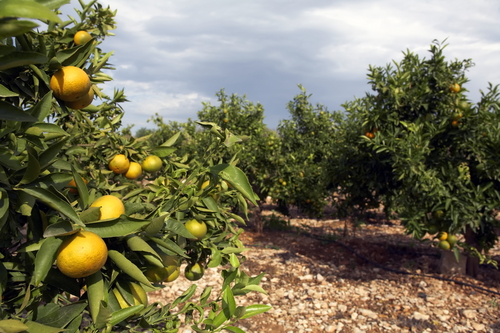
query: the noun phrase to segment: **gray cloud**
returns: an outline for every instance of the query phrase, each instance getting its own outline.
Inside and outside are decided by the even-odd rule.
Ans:
[[[258,0],[243,2],[224,0],[161,1],[145,0],[138,2],[126,2],[115,0],[100,0],[118,10],[116,35],[103,42],[103,49],[116,51],[111,61],[118,69],[111,73],[115,80],[105,85],[109,87],[123,87],[131,102],[124,105],[126,113],[123,123],[152,127],[144,121],[158,111],[166,119],[182,121],[190,117],[195,118],[202,101],[216,102],[214,95],[222,87],[229,93],[246,94],[249,100],[262,103],[266,111],[266,123],[274,129],[280,120],[289,117],[285,106],[299,91],[297,84],[302,84],[313,95],[312,102],[324,104],[331,110],[340,109],[340,105],[355,96],[362,97],[369,88],[366,79],[368,64],[381,66],[402,58],[402,51],[408,49],[425,57],[433,39],[443,40],[447,37],[450,44],[444,54],[450,59],[473,58],[477,65],[469,72],[471,96],[478,96],[477,90],[486,87],[488,81],[500,83],[500,38],[496,28],[499,5],[492,1],[477,1],[455,0],[452,7],[449,1],[420,1],[409,4],[394,0],[363,1],[357,0],[346,1]]]

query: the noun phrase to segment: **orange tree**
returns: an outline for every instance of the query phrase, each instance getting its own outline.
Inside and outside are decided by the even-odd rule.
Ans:
[[[363,196],[376,204],[383,200],[388,213],[395,212],[402,220],[408,233],[419,239],[428,233],[433,235],[441,230],[440,241],[447,241],[448,235],[465,235],[458,243],[464,249],[481,257],[497,241],[494,229],[498,224],[495,218],[495,210],[499,205],[500,191],[498,160],[498,144],[499,96],[497,87],[490,86],[487,93],[482,93],[481,100],[475,105],[467,99],[465,86],[468,81],[464,73],[473,65],[470,60],[447,62],[443,54],[444,46],[436,42],[430,48],[431,58],[422,59],[409,51],[405,53],[402,62],[384,67],[370,67],[368,75],[373,91],[365,97],[345,104],[347,116],[345,125],[350,145],[342,145],[344,159],[332,169],[343,175],[339,184],[351,199],[362,201]],[[454,245],[456,241],[452,236],[449,244],[441,243],[443,248],[452,247],[458,256],[459,247]],[[468,272],[474,274],[473,264]]]
[[[301,92],[287,105],[291,117],[280,122],[277,131],[281,141],[280,155],[282,161],[275,177],[276,183],[281,189],[278,193],[278,197],[288,204],[295,204],[302,210],[312,215],[320,216],[327,201],[336,190],[335,186],[328,174],[329,164],[336,152],[341,114],[337,112],[330,112],[322,105],[312,105],[309,100],[311,96],[307,94],[305,89],[299,85]]]
[[[180,315],[196,331],[242,331],[231,324],[237,321],[265,311],[270,307],[260,305],[238,306],[235,297],[253,291],[264,292],[258,285],[262,276],[250,277],[239,269],[244,248],[238,237],[241,232],[237,223],[245,223],[226,202],[241,202],[241,207],[246,208],[246,200],[255,203],[256,198],[243,172],[232,164],[219,164],[218,155],[235,141],[235,136],[214,124],[204,124],[217,139],[209,146],[204,159],[188,159],[174,156],[179,132],[156,146],[147,145],[146,140],[118,133],[123,113],[120,103],[126,101],[123,91],[117,89],[111,97],[101,91],[98,85],[112,79],[101,69],[112,69],[108,62],[111,53],[103,53],[99,45],[115,26],[114,12],[95,1],[81,4],[77,19],[61,20],[56,9],[69,1],[3,0],[0,4],[0,49],[0,208],[1,247],[0,254],[0,331],[10,332],[59,331],[132,331],[146,328],[176,333],[181,325]],[[190,300],[196,290],[196,284],[164,306],[147,303],[147,292],[164,288],[163,281],[174,281],[173,273],[183,262],[202,271],[206,267],[228,266],[222,273],[222,292],[212,296],[210,287],[202,291],[197,302]],[[109,161],[122,154],[111,166],[122,163],[134,165],[134,176],[109,170]],[[90,81],[80,75],[76,80],[54,74],[69,66],[85,73]],[[204,234],[192,235],[187,222],[194,219],[207,228]],[[160,157],[161,165],[144,165],[148,173],[136,168],[151,154]],[[69,82],[72,90],[83,90],[71,97],[58,90]],[[159,280],[150,272],[156,268],[165,269],[169,274]],[[33,31],[37,19],[46,24],[46,31]],[[78,31],[86,31],[92,38],[73,38]],[[208,178],[213,186],[202,188]],[[55,75],[58,83],[50,83]],[[219,201],[218,197],[233,198]]]

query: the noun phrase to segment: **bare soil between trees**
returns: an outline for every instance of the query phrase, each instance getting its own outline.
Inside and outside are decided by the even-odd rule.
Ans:
[[[295,212],[290,219],[274,211],[271,205],[261,213],[268,226],[262,233],[257,233],[251,226],[246,227],[241,239],[249,250],[244,252],[246,260],[241,267],[251,275],[266,273],[261,285],[268,295],[251,293],[237,305],[268,304],[273,307],[270,311],[239,322],[235,325],[247,332],[294,332],[500,332],[500,271],[491,266],[481,265],[478,277],[441,275],[438,269],[441,251],[427,242],[419,242],[404,234],[404,228],[396,221],[386,221],[377,213],[362,221],[339,220],[328,216],[320,220],[304,218]],[[151,301],[168,302],[175,296],[179,295],[189,282],[179,278],[178,282],[150,295]],[[219,269],[208,269],[204,278],[198,283],[201,291],[205,285],[215,286],[221,282]],[[500,248],[495,248],[490,252],[494,260],[500,261]],[[191,333],[190,328],[185,328],[180,332]],[[296,230],[308,230],[307,235]]]

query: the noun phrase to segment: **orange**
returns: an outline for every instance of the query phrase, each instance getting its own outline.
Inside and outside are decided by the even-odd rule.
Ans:
[[[67,107],[78,110],[82,109],[90,105],[92,102],[94,98],[94,93],[93,88],[89,89],[88,93],[81,98],[75,101],[71,102],[67,102],[65,103],[66,107]]]
[[[117,218],[121,215],[125,213],[125,208],[121,200],[115,196],[111,195],[104,195],[94,201],[89,207],[100,207],[100,213],[99,220]]]
[[[78,191],[76,187],[76,183],[74,179],[73,179],[68,183],[69,191],[69,192],[74,194],[78,194]],[[87,184],[88,184],[88,182],[87,180],[83,178],[84,183]]]
[[[461,89],[460,85],[456,83],[449,85],[449,87],[450,91],[454,93],[458,93]]]
[[[125,177],[132,180],[138,178],[142,173],[142,168],[140,164],[136,162],[130,162],[129,168],[125,174]]]
[[[188,280],[193,281],[194,281],[198,280],[202,278],[204,274],[204,268],[202,264],[200,263],[194,263],[196,264],[191,264],[185,267],[185,276]]]
[[[442,241],[443,240],[447,240],[448,236],[448,233],[443,231],[438,234],[438,239]]]
[[[121,174],[126,173],[129,167],[130,163],[129,159],[124,155],[123,154],[119,154],[112,158],[113,159],[109,162],[108,166],[110,170],[117,174]]]
[[[366,134],[365,132],[365,136],[369,138],[369,139],[373,139],[375,136],[375,134],[371,132],[367,132]]]
[[[91,82],[86,72],[79,67],[71,66],[65,66],[58,70],[50,79],[50,87],[52,90],[55,97],[66,102],[73,102],[82,98],[87,95],[91,86]]]
[[[454,127],[458,127],[459,125],[459,121],[457,120],[452,120],[451,124],[453,128]]]
[[[92,37],[88,32],[84,31],[78,31],[74,36],[74,43],[77,45],[81,45],[87,43],[90,39],[91,41]]]
[[[449,242],[445,240],[441,240],[438,244],[439,249],[448,250],[452,247],[451,246]]]
[[[456,236],[454,235],[448,235],[448,238],[446,240],[450,245],[452,247],[456,244],[458,240]]]
[[[226,123],[229,121],[228,118],[224,118],[223,121]]]
[[[65,275],[72,278],[82,278],[93,274],[100,270],[107,260],[108,252],[107,246],[102,238],[96,234],[89,231],[82,230],[67,237],[60,246],[57,253],[57,268]]]
[[[162,161],[158,156],[154,155],[149,155],[151,156],[146,157],[141,164],[143,170],[150,173],[155,172],[160,170],[162,166]]]
[[[195,220],[197,219],[193,219],[188,221],[185,223],[185,226],[190,233],[195,237],[195,238],[191,240],[201,240],[207,233],[207,227],[205,223],[206,222]]]

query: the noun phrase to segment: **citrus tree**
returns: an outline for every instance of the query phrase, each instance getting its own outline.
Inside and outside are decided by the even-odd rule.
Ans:
[[[288,204],[295,204],[303,211],[315,216],[321,216],[328,201],[332,199],[332,194],[337,190],[328,173],[331,161],[336,156],[339,130],[342,118],[341,114],[337,112],[330,112],[321,104],[313,105],[310,101],[311,95],[306,93],[306,89],[299,85],[301,93],[295,96],[293,100],[289,102],[288,107],[290,119],[282,120],[277,128],[282,144],[280,151],[282,162],[277,177],[278,182],[283,186],[279,196]]]
[[[383,201],[389,211],[394,212],[402,219],[408,233],[419,239],[427,233],[436,237],[439,247],[446,250],[451,249],[458,255],[460,246],[469,253],[484,258],[484,254],[493,246],[497,239],[494,229],[498,224],[495,215],[499,204],[498,161],[498,117],[499,96],[497,87],[490,85],[486,93],[482,92],[481,100],[474,105],[467,97],[466,84],[468,80],[465,73],[473,65],[471,60],[446,61],[443,51],[446,46],[436,42],[430,46],[430,58],[425,60],[407,50],[404,54],[403,60],[383,67],[370,67],[368,75],[373,92],[362,98],[345,104],[352,145],[347,165],[354,171],[366,170],[355,176],[353,172],[347,171],[355,182],[364,186],[365,197],[375,202]],[[359,189],[354,183],[344,179],[341,185],[348,189]],[[470,260],[469,274],[474,274],[478,263]],[[351,197],[362,198],[358,192]],[[357,142],[352,141],[357,136]]]
[[[181,314],[194,331],[241,331],[233,323],[265,311],[270,307],[263,305],[238,306],[235,297],[255,291],[264,292],[258,284],[263,275],[250,277],[239,269],[244,248],[238,237],[242,231],[237,225],[245,220],[232,212],[231,203],[240,204],[245,213],[247,200],[255,204],[257,199],[244,173],[232,163],[221,164],[218,156],[235,142],[235,136],[214,124],[202,123],[215,138],[207,149],[204,159],[189,159],[173,155],[180,133],[175,133],[161,144],[147,145],[147,137],[137,138],[119,133],[123,111],[120,104],[126,100],[123,90],[117,90],[109,97],[99,86],[112,78],[101,70],[112,69],[108,61],[113,52],[105,53],[100,49],[101,42],[115,27],[114,12],[94,0],[77,10],[78,17],[62,21],[56,9],[70,1],[2,0],[0,4],[0,138],[0,222],[2,247],[0,251],[0,332],[131,331],[145,329],[176,333],[181,325]],[[204,268],[226,265],[222,273],[222,292],[213,296],[210,286],[202,291],[197,302],[192,301],[197,285],[193,285],[183,295],[163,306],[147,303],[147,292],[164,288],[166,283],[173,283],[181,273],[192,282],[203,277]],[[34,31],[37,20],[44,23],[46,31]]]

